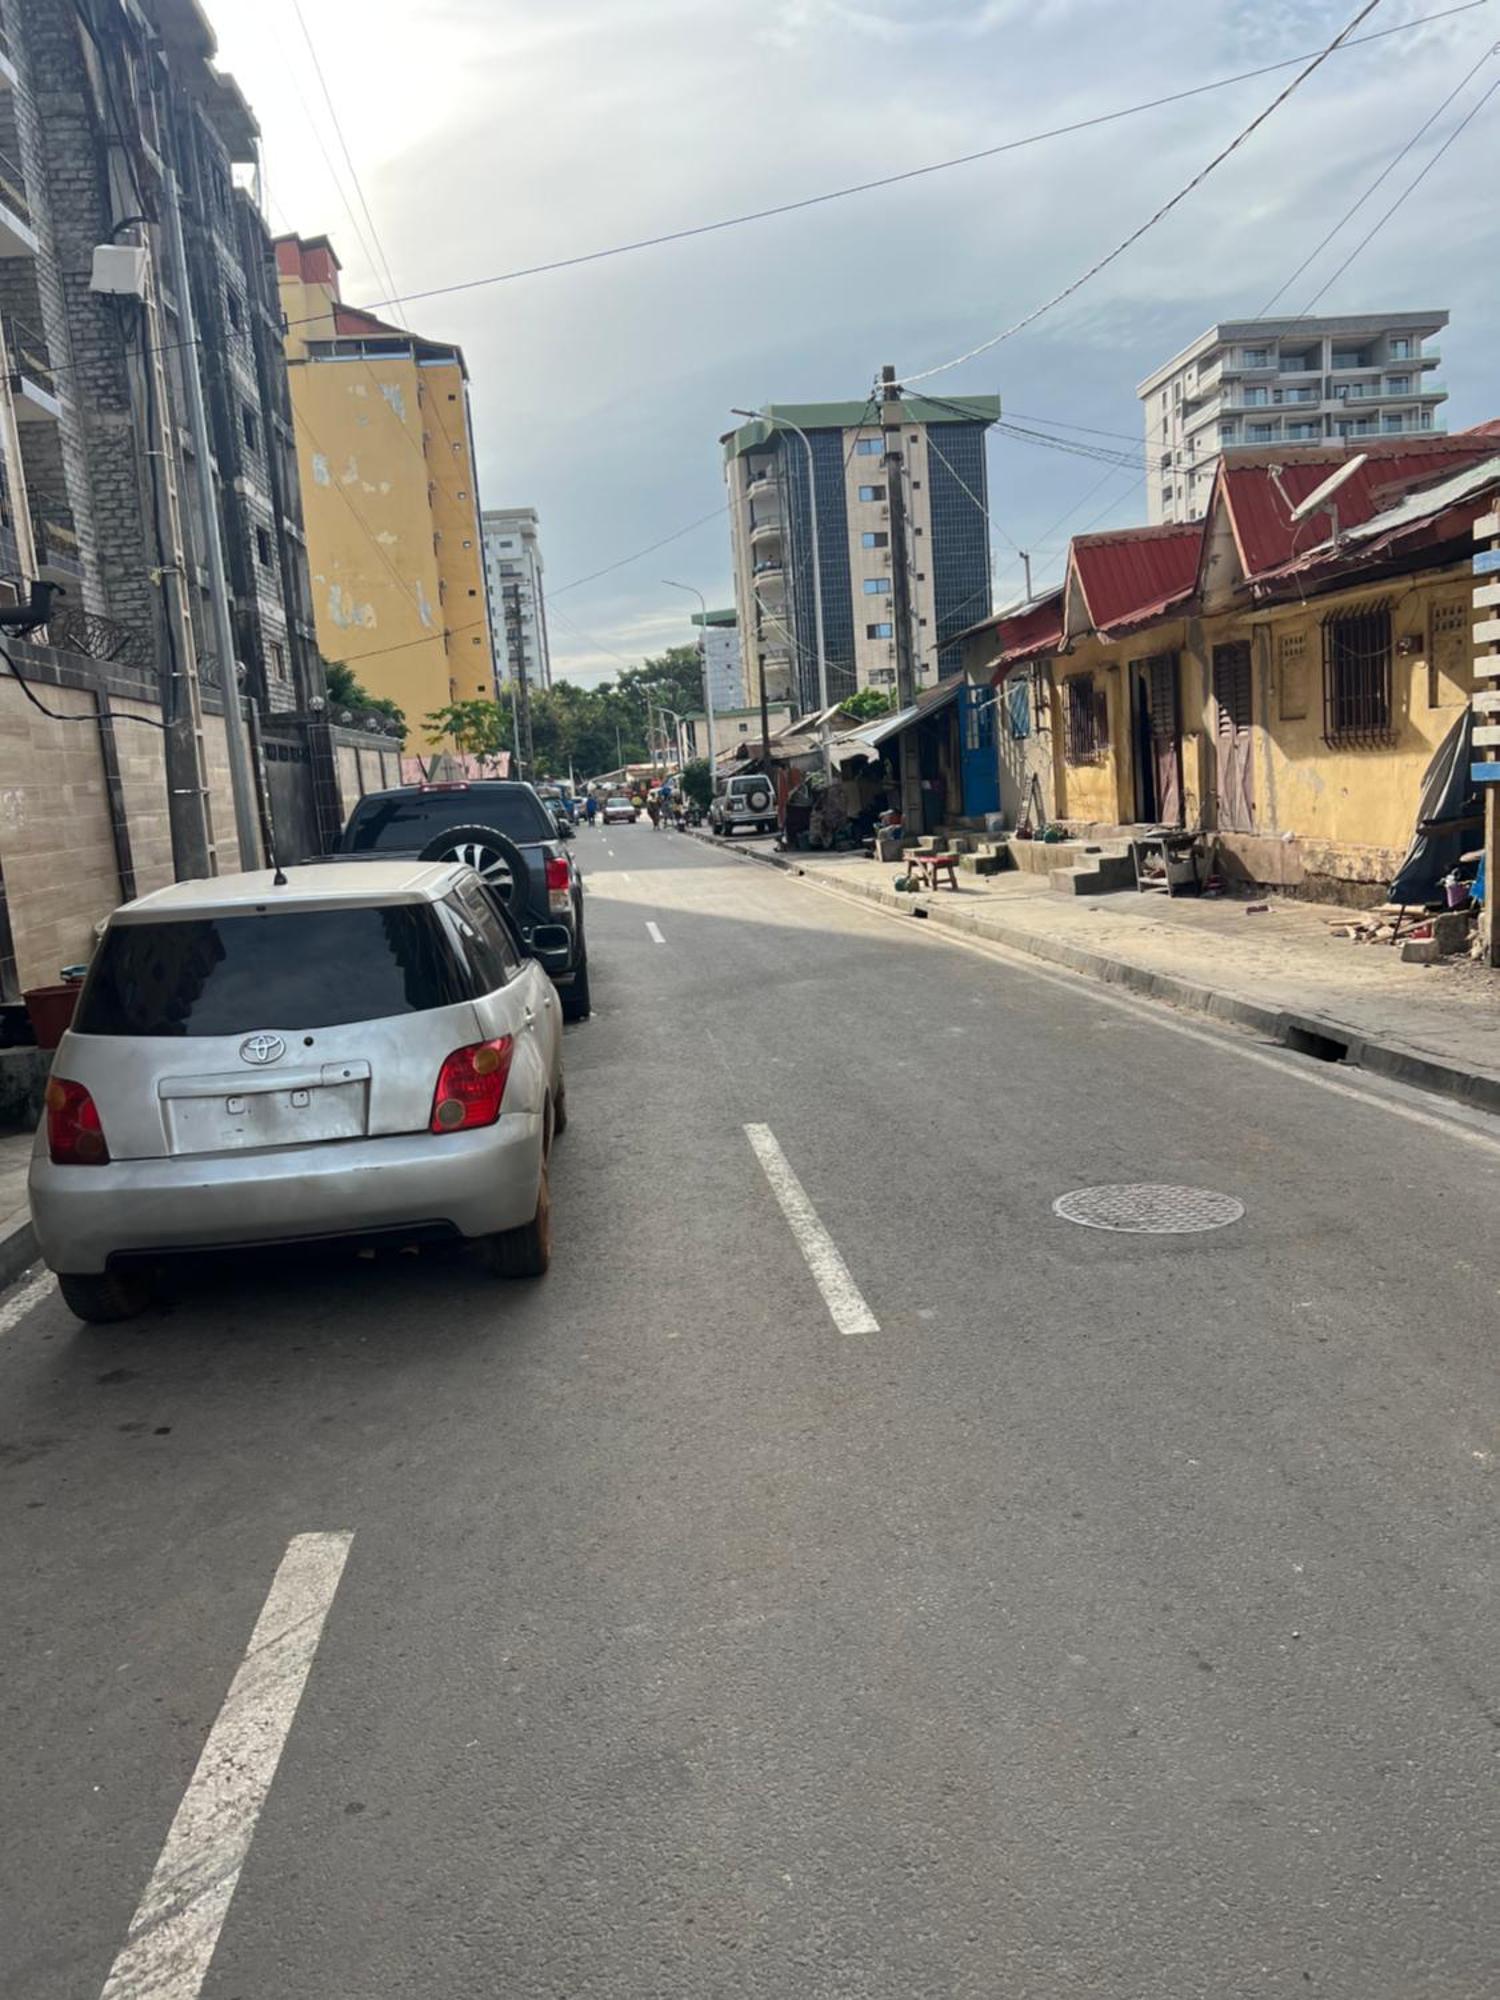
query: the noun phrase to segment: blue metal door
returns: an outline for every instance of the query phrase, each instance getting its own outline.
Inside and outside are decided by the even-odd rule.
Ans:
[[[968,819],[999,811],[1000,795],[995,716],[997,711],[995,689],[967,684],[959,692],[961,744],[961,770],[964,814]]]

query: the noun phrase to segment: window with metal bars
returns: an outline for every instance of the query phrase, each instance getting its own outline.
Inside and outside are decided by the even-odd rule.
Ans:
[[[1345,747],[1378,747],[1392,742],[1392,636],[1389,606],[1380,606],[1326,617],[1323,623],[1324,740],[1330,745]]]
[[[1108,748],[1108,716],[1106,691],[1097,685],[1092,674],[1071,676],[1065,681],[1066,715],[1065,758],[1069,764],[1087,764],[1099,761]]]

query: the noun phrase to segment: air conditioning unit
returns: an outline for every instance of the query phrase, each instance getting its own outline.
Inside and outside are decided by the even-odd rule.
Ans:
[[[94,248],[89,289],[97,294],[133,298],[143,301],[147,293],[150,262],[149,253],[145,245],[101,244]]]

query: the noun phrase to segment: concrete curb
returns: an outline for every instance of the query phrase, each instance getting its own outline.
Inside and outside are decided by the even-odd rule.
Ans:
[[[0,1231],[0,1288],[9,1286],[38,1259],[39,1252],[30,1216],[26,1215],[12,1221]]]
[[[974,937],[1176,1007],[1248,1029],[1299,1053],[1316,1054],[1490,1112],[1500,1112],[1500,1076],[1458,1068],[1401,1042],[1373,1040],[1335,1018],[1278,1009],[1055,938],[1042,937],[928,896],[898,894],[881,883],[820,882],[818,877],[784,854],[733,847],[711,835],[691,830],[692,836],[722,852],[737,852],[740,859],[770,865],[815,884],[858,897],[902,914],[918,916],[943,928]]]

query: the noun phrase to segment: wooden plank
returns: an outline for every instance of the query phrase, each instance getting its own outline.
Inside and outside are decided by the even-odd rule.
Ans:
[[[1484,679],[1500,674],[1500,654],[1476,656],[1472,663],[1472,671],[1476,678]]]
[[[1488,749],[1500,744],[1500,725],[1488,725],[1473,728],[1472,741],[1476,747]]]
[[[1471,710],[1476,714],[1493,714],[1500,713],[1500,691],[1489,691],[1474,694],[1471,698]]]
[[[1500,644],[1500,619],[1490,619],[1476,623],[1473,627],[1472,636],[1474,645]]]
[[[1471,763],[1470,776],[1472,782],[1481,783],[1493,783],[1500,782],[1500,762],[1485,762],[1481,763]]]
[[[1475,575],[1500,572],[1500,546],[1477,551],[1472,558],[1472,568]]]
[[[1476,611],[1493,608],[1500,605],[1500,581],[1475,586],[1473,590],[1473,606]]]
[[[1473,537],[1477,541],[1495,538],[1500,538],[1500,511],[1495,511],[1479,518],[1473,523]]]

